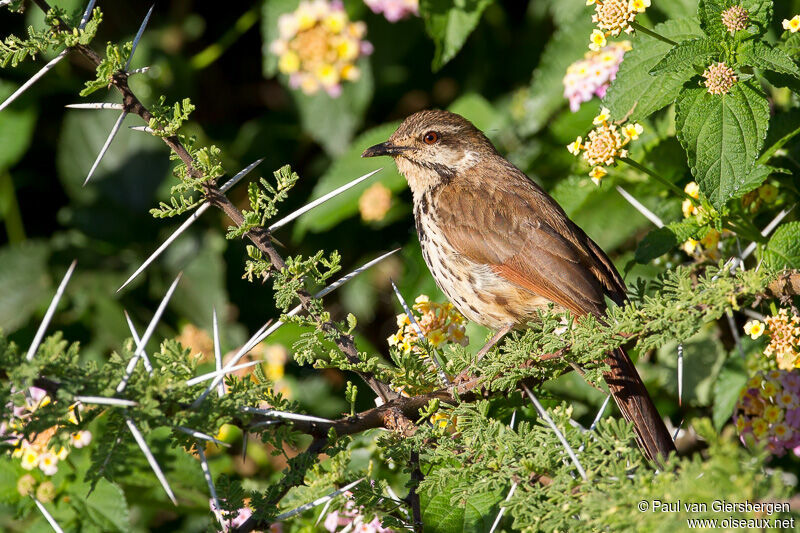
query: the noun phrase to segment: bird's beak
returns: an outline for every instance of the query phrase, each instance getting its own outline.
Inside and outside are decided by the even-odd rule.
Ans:
[[[399,155],[409,149],[409,147],[398,146],[393,144],[389,141],[378,144],[368,148],[362,153],[361,157],[370,157],[383,156],[387,155],[392,156]]]

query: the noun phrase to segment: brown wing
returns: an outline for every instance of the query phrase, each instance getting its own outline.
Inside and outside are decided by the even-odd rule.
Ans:
[[[450,243],[457,251],[473,261],[488,265],[499,275],[517,285],[558,304],[578,315],[589,313],[600,315],[605,311],[605,294],[619,303],[625,300],[624,283],[605,254],[583,231],[570,221],[557,203],[510,163],[500,160],[492,165],[482,166],[481,175],[474,172],[463,173],[440,191],[436,198],[438,214],[443,217],[441,224]],[[499,172],[505,176],[501,181],[496,178]],[[489,169],[492,175],[484,174]]]

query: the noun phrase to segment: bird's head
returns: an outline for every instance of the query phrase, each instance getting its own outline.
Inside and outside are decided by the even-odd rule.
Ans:
[[[397,164],[398,169],[406,178],[415,196],[442,183],[447,183],[463,172],[478,164],[484,157],[496,155],[494,147],[481,131],[470,122],[458,114],[440,110],[426,110],[411,115],[403,122],[387,141],[368,148],[363,153],[361,157],[392,156]]]

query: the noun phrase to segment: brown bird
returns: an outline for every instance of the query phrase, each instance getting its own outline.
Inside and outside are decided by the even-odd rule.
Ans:
[[[538,317],[537,310],[550,304],[579,316],[591,313],[602,318],[606,309],[605,296],[620,305],[626,300],[625,284],[608,257],[566,214],[556,201],[521,171],[499,154],[487,137],[470,122],[459,115],[445,111],[429,110],[410,115],[386,142],[367,148],[361,157],[392,156],[399,170],[406,178],[413,195],[415,222],[424,258],[438,286],[467,318],[497,331],[494,341],[513,328],[520,328]],[[651,460],[663,459],[676,448],[632,362],[622,348],[608,355],[609,372],[604,377],[622,414],[633,424],[640,445]]]

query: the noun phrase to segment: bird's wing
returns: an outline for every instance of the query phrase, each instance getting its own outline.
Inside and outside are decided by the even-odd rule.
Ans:
[[[601,315],[606,307],[604,297],[607,294],[617,301],[620,291],[624,300],[624,285],[605,254],[576,226],[566,216],[557,204],[518,170],[512,167],[525,181],[520,181],[517,175],[511,180],[492,180],[494,184],[467,179],[444,188],[437,197],[437,213],[442,217],[441,224],[447,239],[456,251],[472,261],[490,266],[495,273],[520,287],[546,298],[578,315],[589,313]]]

